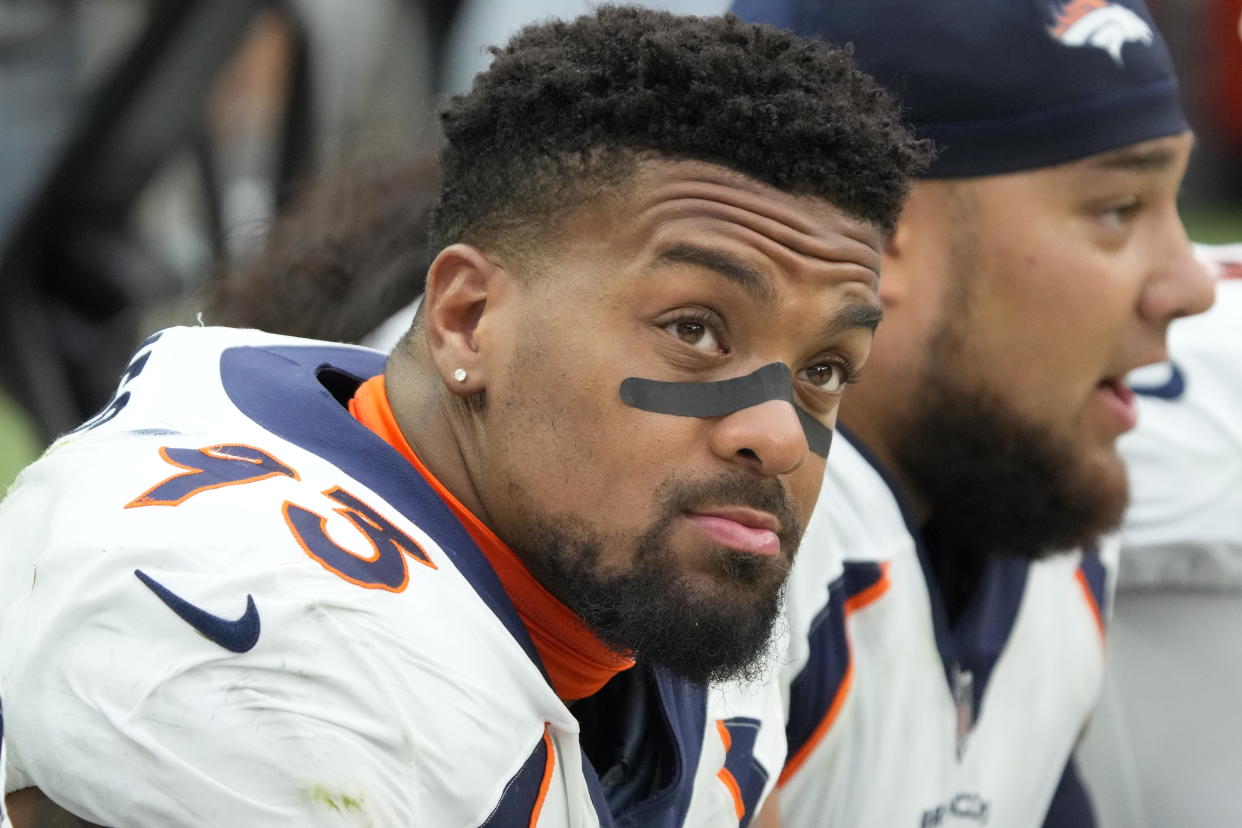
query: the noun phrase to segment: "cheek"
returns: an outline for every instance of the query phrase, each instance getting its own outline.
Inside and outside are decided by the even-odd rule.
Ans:
[[[675,472],[690,440],[687,432],[696,420],[638,411],[622,404],[619,395],[616,385],[549,383],[515,399],[503,410],[504,424],[491,434],[497,460],[510,478],[520,480],[523,488],[556,512],[575,512],[597,525],[647,515],[652,505],[652,490]]]
[[[810,459],[796,472],[788,477],[787,482],[791,503],[798,517],[800,528],[804,530],[817,503],[823,480],[826,467],[825,461],[816,455],[811,455]],[[831,463],[831,450],[827,461]]]

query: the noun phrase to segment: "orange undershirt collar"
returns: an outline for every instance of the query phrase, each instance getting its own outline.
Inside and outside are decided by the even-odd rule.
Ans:
[[[616,653],[605,645],[589,630],[581,619],[543,587],[526,568],[515,553],[457,499],[420,461],[400,431],[387,398],[383,375],[370,378],[360,386],[349,403],[349,411],[357,420],[382,438],[407,459],[450,508],[488,559],[529,633],[558,696],[567,702],[591,696],[617,673],[634,665],[634,660]]]

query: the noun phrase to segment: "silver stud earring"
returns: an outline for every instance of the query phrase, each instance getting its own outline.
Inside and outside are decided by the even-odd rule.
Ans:
[[[467,371],[462,368],[457,368],[452,375],[454,380],[458,382],[464,382],[467,378]]]

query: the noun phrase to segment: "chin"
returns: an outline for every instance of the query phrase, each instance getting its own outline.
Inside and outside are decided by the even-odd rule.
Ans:
[[[1127,470],[1114,441],[1093,451],[1084,454],[1080,477],[1085,482],[1085,486],[1092,490],[1102,505],[1101,511],[1114,514],[1109,528],[1115,528],[1119,525],[1122,514],[1129,501],[1129,482]]]

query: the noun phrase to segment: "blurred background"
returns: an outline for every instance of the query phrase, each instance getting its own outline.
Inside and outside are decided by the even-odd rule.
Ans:
[[[593,5],[585,0],[0,0],[0,449],[0,493],[52,438],[77,425],[107,401],[134,345],[160,326],[196,323],[221,272],[240,267],[261,248],[274,216],[297,202],[300,185],[311,175],[360,157],[434,150],[437,140],[435,109],[443,95],[464,91],[489,58],[484,46],[501,42],[527,21],[580,14]],[[1237,32],[1242,0],[1147,0],[1172,49],[1199,142],[1184,192],[1183,211],[1192,239],[1212,243],[1242,241],[1242,45]],[[683,13],[719,14],[729,0],[671,0],[641,4]],[[377,307],[377,323],[396,307]]]

